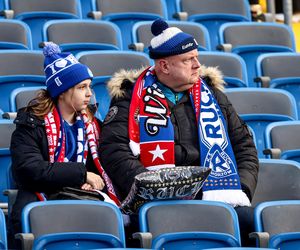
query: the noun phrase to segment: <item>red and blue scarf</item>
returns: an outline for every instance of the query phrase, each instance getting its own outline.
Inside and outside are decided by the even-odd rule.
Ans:
[[[223,201],[234,206],[250,206],[250,202],[247,196],[241,189],[240,180],[237,170],[237,166],[234,154],[227,131],[226,123],[220,108],[212,93],[203,80],[200,78],[189,91],[190,99],[193,105],[198,125],[200,157],[200,166],[208,167],[212,169],[211,173],[203,187],[203,200]],[[149,170],[168,167],[175,167],[174,131],[170,116],[170,111],[165,96],[158,86],[154,67],[149,67],[139,77],[134,87],[129,113],[129,121],[128,128],[130,142],[129,145],[132,152],[135,156],[139,155],[141,163]]]
[[[90,150],[94,163],[99,173],[102,177],[106,185],[108,192],[109,196],[119,207],[120,203],[116,195],[111,181],[101,165],[98,154],[98,144],[100,132],[100,128],[95,118],[91,122],[88,118],[87,114],[83,110],[81,114],[76,117],[77,133],[77,147],[76,156],[77,162],[81,162],[86,163],[88,152]],[[65,146],[66,142],[66,138],[62,118],[57,109],[55,107],[54,110],[46,115],[44,119],[45,121],[45,127],[47,136],[49,152],[49,159],[50,163],[59,162],[67,162],[70,160],[66,158]],[[46,199],[44,195],[40,193],[37,193],[39,199],[44,200]]]

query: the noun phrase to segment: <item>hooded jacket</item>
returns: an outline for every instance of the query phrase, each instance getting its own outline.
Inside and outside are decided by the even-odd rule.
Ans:
[[[123,200],[129,192],[136,175],[142,172],[147,171],[136,156],[133,155],[129,147],[128,128],[128,117],[132,91],[136,80],[143,70],[139,70],[127,71],[123,70],[115,74],[109,82],[108,85],[109,92],[112,98],[110,109],[103,124],[100,151],[100,159],[105,170],[111,179],[118,193],[121,200]],[[238,115],[231,103],[223,92],[224,88],[224,83],[221,73],[216,68],[200,66],[201,79],[204,79],[210,88],[220,107],[225,119],[229,136],[235,156],[239,175],[241,180],[242,190],[246,193],[250,200],[253,196],[257,184],[258,168],[258,162],[257,153],[252,136],[246,124]],[[174,129],[175,155],[175,166],[199,165],[200,161],[200,157],[196,117],[191,102],[187,93],[175,104],[167,100],[171,113],[171,119]]]
[[[94,164],[90,152],[85,166],[84,163],[70,162],[66,163],[62,162],[49,163],[49,150],[44,121],[39,119],[31,113],[20,109],[14,122],[16,125],[16,130],[13,132],[10,146],[12,161],[12,172],[18,192],[16,200],[13,206],[11,218],[14,233],[21,232],[21,224],[20,226],[21,213],[24,206],[31,202],[38,201],[35,192],[41,192],[47,194],[55,193],[65,187],[75,187],[80,188],[86,181],[86,175],[87,171],[94,172],[99,174]]]

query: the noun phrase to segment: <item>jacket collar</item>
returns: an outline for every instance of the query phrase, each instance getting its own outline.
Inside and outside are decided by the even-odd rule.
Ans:
[[[130,87],[130,89],[131,89],[139,75],[140,75],[145,68],[142,68],[138,70],[119,70],[121,71],[115,73],[108,83],[108,87],[109,93],[112,98],[123,98]],[[212,88],[217,89],[223,91],[224,89],[225,82],[224,82],[222,73],[216,68],[214,67],[207,67],[202,65],[199,69],[200,73],[200,77],[205,79],[210,86],[212,86]]]

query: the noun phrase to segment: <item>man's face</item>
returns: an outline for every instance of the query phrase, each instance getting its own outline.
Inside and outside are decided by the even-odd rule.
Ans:
[[[163,84],[165,84],[172,89],[177,92],[185,91],[191,88],[197,81],[199,77],[199,70],[200,64],[198,60],[198,52],[196,49],[189,52],[182,54],[168,57],[164,59],[166,62],[166,66],[168,78],[167,82]]]

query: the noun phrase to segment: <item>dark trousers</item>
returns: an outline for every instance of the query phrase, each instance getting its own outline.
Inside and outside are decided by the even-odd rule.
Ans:
[[[239,221],[240,232],[241,236],[241,240],[242,246],[247,247],[255,247],[256,242],[255,239],[249,239],[249,233],[253,232],[255,231],[254,226],[254,208],[252,207],[236,207],[235,210],[237,213]]]

